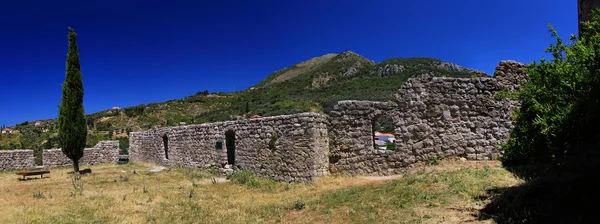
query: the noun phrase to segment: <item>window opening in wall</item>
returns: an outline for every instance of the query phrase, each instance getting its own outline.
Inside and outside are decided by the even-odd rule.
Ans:
[[[395,129],[392,117],[380,117],[372,120],[372,133],[373,145],[374,149],[383,150],[396,150],[395,139]]]
[[[228,164],[233,165],[235,164],[235,132],[232,130],[230,130],[225,133],[226,141],[227,156],[228,160]]]
[[[167,135],[164,135],[163,137],[163,141],[164,147],[165,157],[168,161],[169,158],[168,151],[168,139]]]
[[[275,152],[276,150],[276,145],[278,138],[278,132],[274,131],[273,131],[271,135],[271,138],[269,142],[269,145],[268,145],[271,152]]]
[[[222,149],[222,143],[224,142],[218,141],[216,143],[216,149],[217,151],[221,151]]]

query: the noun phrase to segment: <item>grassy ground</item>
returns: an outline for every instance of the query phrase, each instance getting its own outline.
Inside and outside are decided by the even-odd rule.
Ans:
[[[69,168],[52,169],[49,178],[19,181],[13,172],[0,172],[0,223],[437,223],[441,222],[450,223],[474,221],[479,222],[479,211],[490,202],[485,196],[487,190],[514,186],[522,182],[508,171],[500,167],[499,162],[476,162],[444,161],[437,165],[412,169],[403,176],[387,177],[328,177],[311,184],[297,184],[279,183],[254,177],[247,173],[238,173],[230,182],[213,176],[207,171],[173,169],[155,173],[147,171],[153,164],[102,165],[92,166],[93,174],[84,176],[78,181],[68,174]]]

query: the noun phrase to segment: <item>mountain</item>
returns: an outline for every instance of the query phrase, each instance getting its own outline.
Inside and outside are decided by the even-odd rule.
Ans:
[[[262,88],[293,83],[297,88],[304,89],[314,89],[328,86],[337,79],[365,72],[372,68],[376,63],[351,51],[345,51],[339,54],[328,54],[314,58],[270,74],[267,78],[256,85],[255,88]]]
[[[326,113],[340,100],[368,100],[385,101],[393,99],[393,95],[408,78],[415,77],[437,76],[460,77],[487,76],[487,74],[447,62],[431,58],[394,58],[378,63],[351,51],[345,51],[338,54],[332,53],[310,59],[269,74],[264,80],[246,90],[228,93],[217,93],[199,92],[195,95],[158,103],[152,103],[119,109],[112,109],[86,115],[90,132],[87,145],[92,147],[98,141],[122,137],[126,138],[129,131],[142,131],[158,127],[172,126],[241,119],[246,119],[255,114],[269,116],[298,113],[308,111]],[[8,137],[0,135],[0,148],[40,148],[56,147],[56,120],[46,120],[36,126],[33,121],[17,125],[16,129],[21,132]]]
[[[381,77],[396,75],[405,75],[413,77],[418,76],[441,76],[446,75],[452,77],[470,77],[474,74],[479,77],[484,77],[488,76],[484,72],[478,71],[436,59],[428,58],[393,58],[384,61],[378,64],[371,70],[371,74],[375,74]]]

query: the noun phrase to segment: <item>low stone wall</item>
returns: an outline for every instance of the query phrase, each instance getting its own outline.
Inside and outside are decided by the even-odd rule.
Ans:
[[[328,174],[328,133],[326,116],[315,113],[303,113],[301,114],[269,117],[256,119],[221,122],[216,123],[155,129],[146,132],[130,133],[130,142],[129,155],[130,161],[148,161],[178,167],[207,167],[214,166],[221,167],[225,164],[231,164],[240,169],[248,170],[260,176],[282,181],[307,182]],[[235,141],[228,141],[226,136],[228,132],[235,137]],[[165,141],[167,146],[165,151]]]
[[[340,101],[329,115],[331,140],[330,151],[331,172],[355,174],[379,174],[384,175],[393,174],[412,164],[434,157],[464,157],[471,160],[486,160],[498,157],[499,151],[495,146],[507,138],[510,130],[513,126],[509,116],[519,102],[494,97],[495,92],[506,90],[513,91],[518,89],[518,82],[525,79],[524,65],[511,61],[502,61],[496,70],[497,78],[427,78],[411,79],[405,83],[395,96],[395,102],[345,101]],[[396,141],[396,151],[374,149],[373,140],[373,121],[382,116],[388,116],[393,119]]]
[[[84,154],[78,163],[81,165],[93,165],[105,163],[113,163],[117,161],[118,159],[119,148],[118,150],[119,142],[117,141],[101,141],[93,148],[88,148],[84,149]],[[68,166],[72,166],[72,162],[67,156],[62,153],[61,149],[49,149],[43,151],[43,163],[44,167],[53,167]]]
[[[34,161],[34,155],[33,150],[0,150],[0,170],[11,170],[28,169],[33,168],[35,164]]]

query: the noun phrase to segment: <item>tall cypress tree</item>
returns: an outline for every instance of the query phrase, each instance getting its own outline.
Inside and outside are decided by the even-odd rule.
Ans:
[[[80,69],[80,60],[78,52],[78,47],[76,41],[76,34],[73,29],[69,27],[68,41],[69,45],[66,64],[66,78],[63,87],[62,100],[59,106],[58,126],[59,130],[58,136],[58,140],[64,154],[73,161],[74,171],[79,172],[79,160],[83,155],[87,134],[87,128],[83,105],[84,90],[83,88],[82,75]]]

